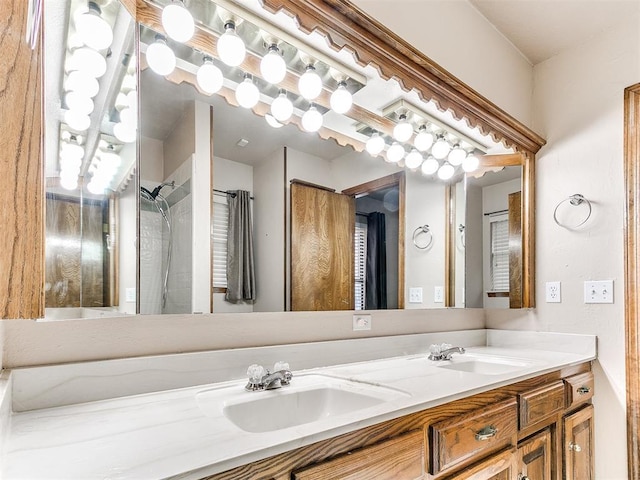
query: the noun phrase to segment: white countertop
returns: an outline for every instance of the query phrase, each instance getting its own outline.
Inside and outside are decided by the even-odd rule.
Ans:
[[[421,353],[296,371],[292,363],[294,376],[291,386],[267,392],[244,392],[245,380],[235,380],[54,407],[11,413],[10,430],[1,459],[3,479],[124,479],[199,478],[334,436],[568,366],[595,359],[595,336],[488,331],[486,346],[468,346],[466,356],[489,355],[517,359],[527,364],[510,372],[488,375],[441,368]],[[301,425],[264,433],[251,433],[241,430],[216,409],[202,409],[198,402],[208,390],[230,392],[226,400],[253,399],[257,395],[281,395],[313,373],[377,384],[397,392],[391,399],[371,407]]]

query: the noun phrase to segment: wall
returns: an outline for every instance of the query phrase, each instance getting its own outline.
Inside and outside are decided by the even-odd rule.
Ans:
[[[195,152],[196,146],[195,133],[196,125],[195,102],[188,104],[184,111],[182,116],[175,126],[173,130],[164,141],[164,177],[166,178],[178,168],[181,164]]]
[[[625,365],[623,231],[625,193],[623,171],[623,89],[640,81],[640,15],[579,46],[535,66],[534,128],[545,136],[548,143],[537,156],[536,269],[537,309],[530,312],[488,311],[488,327],[513,328],[594,334],[598,336],[598,360],[594,367],[596,378],[596,418],[596,478],[604,480],[626,479],[625,394]],[[553,211],[558,202],[575,193],[581,193],[593,203],[593,214],[585,226],[574,231],[559,227],[553,222]],[[583,304],[583,281],[614,279],[614,304],[588,305]],[[561,281],[562,303],[544,303],[545,281]]]

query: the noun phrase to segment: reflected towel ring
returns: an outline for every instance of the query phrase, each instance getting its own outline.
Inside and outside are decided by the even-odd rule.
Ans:
[[[463,248],[466,248],[465,226],[466,225],[460,224],[459,223],[458,230],[460,233],[460,242]]]
[[[430,229],[429,225],[424,225],[419,227],[414,231],[413,236],[413,242],[415,246],[419,249],[424,250],[430,248],[433,243],[433,235]],[[419,245],[417,241],[417,236],[422,233],[428,234],[429,238],[428,242],[424,245]]]
[[[580,194],[573,194],[560,202],[555,206],[553,217],[556,224],[561,227],[571,229],[576,228],[581,226],[588,221],[592,213],[592,206],[590,201]],[[573,206],[578,206],[583,204],[583,203],[587,205],[588,209],[586,217],[580,222],[572,226],[564,225],[558,220],[557,216],[557,212],[560,206],[564,204],[565,202],[569,202]]]

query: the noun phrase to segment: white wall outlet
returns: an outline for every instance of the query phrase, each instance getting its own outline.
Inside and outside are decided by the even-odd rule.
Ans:
[[[551,282],[546,282],[545,289],[545,297],[547,303],[561,303],[561,282],[557,281]]]
[[[422,303],[423,299],[423,291],[422,287],[411,287],[409,290],[409,303]]]
[[[613,280],[607,280],[603,281],[584,281],[584,303],[590,304],[595,303],[614,303],[613,298]]]
[[[371,315],[355,314],[353,317],[353,331],[371,330],[372,319]]]
[[[444,301],[444,290],[443,286],[435,286],[434,289],[434,303],[443,303]]]
[[[128,302],[135,302],[136,300],[136,288],[134,287],[129,287],[125,289],[125,301]]]

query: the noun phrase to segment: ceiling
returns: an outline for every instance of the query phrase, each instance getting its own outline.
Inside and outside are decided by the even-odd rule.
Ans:
[[[562,51],[585,42],[602,32],[634,16],[640,19],[640,1],[636,0],[467,0],[534,65],[553,57]]]

